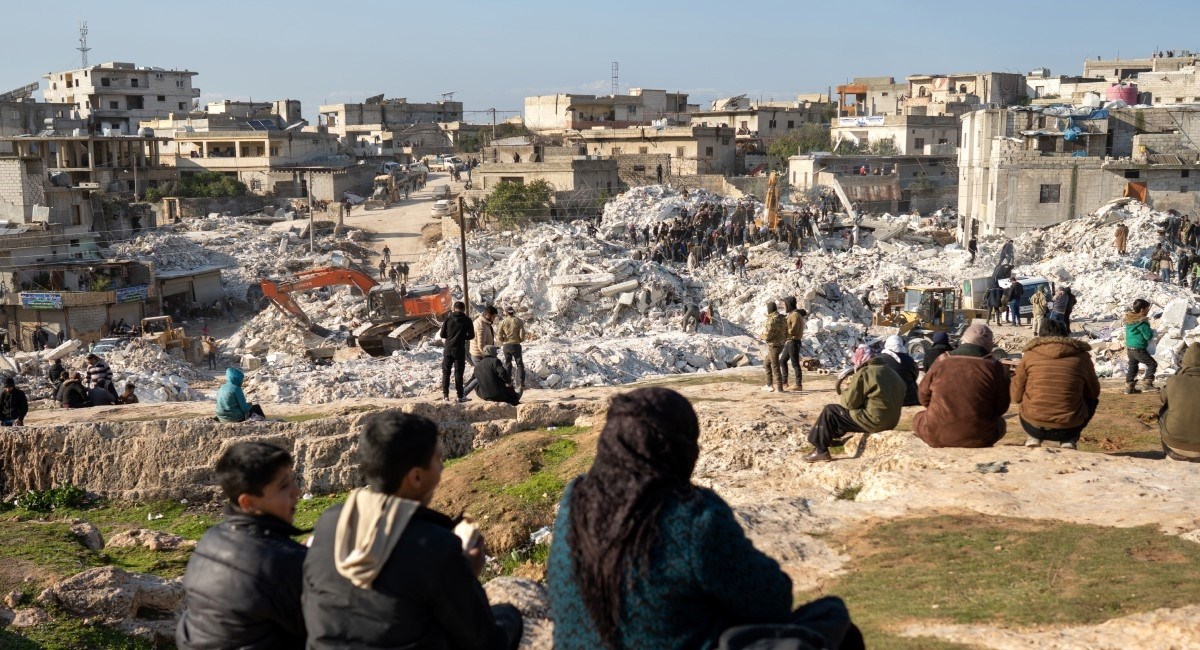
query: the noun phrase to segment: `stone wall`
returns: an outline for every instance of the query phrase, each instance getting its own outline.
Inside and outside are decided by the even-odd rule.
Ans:
[[[217,212],[229,212],[234,215],[240,215],[260,210],[269,201],[262,196],[249,195],[238,197],[212,198],[185,198],[179,199],[180,212],[182,217],[187,218],[203,217],[210,213]]]
[[[244,441],[263,441],[278,445],[294,453],[296,473],[305,491],[319,494],[342,491],[362,484],[357,468],[357,439],[369,414],[348,414],[297,422],[218,423],[208,418],[113,422],[0,429],[0,496],[9,496],[32,489],[38,490],[69,483],[98,494],[125,499],[205,499],[217,492],[212,469],[220,455],[232,444]],[[404,403],[394,410],[426,416],[439,424],[446,457],[458,457],[513,431],[574,424],[579,417],[588,417],[602,410],[601,403],[580,401],[568,407],[543,403],[522,404],[519,408],[491,402],[472,402],[464,405],[436,402]]]

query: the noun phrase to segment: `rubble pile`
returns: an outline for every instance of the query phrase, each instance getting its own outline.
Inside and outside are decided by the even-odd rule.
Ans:
[[[204,399],[203,394],[191,388],[188,382],[204,377],[195,367],[178,357],[169,354],[156,344],[144,344],[136,341],[124,347],[112,350],[103,356],[113,371],[115,384],[121,392],[126,383],[134,383],[135,393],[141,402],[187,401]]]
[[[273,362],[283,361],[283,356],[304,357],[307,348],[323,343],[321,339],[312,333],[294,317],[273,306],[268,306],[242,325],[236,333],[220,342],[222,351],[228,354],[243,356],[270,356]],[[314,323],[334,332],[355,329],[366,316],[367,309],[364,297],[351,295],[349,287],[335,287],[292,294],[292,299]]]
[[[605,205],[600,223],[601,232],[609,236],[622,237],[630,225],[642,228],[675,218],[682,208],[693,214],[703,202],[720,204],[726,207],[727,213],[731,213],[738,201],[732,198],[714,194],[702,189],[688,190],[686,198],[683,193],[664,185],[650,185],[632,188],[613,199]],[[756,211],[761,208],[761,203],[755,202]]]

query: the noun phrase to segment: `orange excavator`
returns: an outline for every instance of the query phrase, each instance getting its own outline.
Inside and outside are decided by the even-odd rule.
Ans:
[[[451,305],[449,287],[434,285],[414,286],[403,294],[391,283],[381,284],[365,273],[352,269],[340,267],[324,267],[297,272],[286,279],[261,279],[260,284],[263,295],[281,310],[299,320],[313,333],[322,337],[331,336],[331,331],[313,322],[292,298],[291,293],[330,286],[353,285],[366,296],[369,320],[353,332],[361,348],[373,356],[383,356],[402,348],[415,338],[437,327],[437,319],[446,317]]]

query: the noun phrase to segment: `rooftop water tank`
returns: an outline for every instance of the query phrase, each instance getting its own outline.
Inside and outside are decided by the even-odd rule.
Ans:
[[[1107,101],[1123,100],[1127,105],[1132,106],[1138,104],[1138,88],[1136,84],[1120,82],[1111,85],[1107,90]]]

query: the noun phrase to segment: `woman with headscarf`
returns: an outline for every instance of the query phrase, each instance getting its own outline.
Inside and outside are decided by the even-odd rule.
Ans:
[[[920,373],[920,369],[914,359],[906,352],[903,340],[899,335],[891,335],[885,341],[884,350],[881,356],[882,361],[890,367],[905,382],[905,394],[903,406],[914,406],[919,405],[917,394],[917,380]]]
[[[823,462],[832,460],[828,447],[838,444],[845,434],[855,432],[876,433],[894,428],[899,421],[906,390],[904,380],[877,356],[871,347],[861,344],[855,351],[852,361],[855,370],[846,389],[841,393],[840,404],[827,404],[822,410],[808,436],[808,440],[815,450],[802,458],[807,462]]]
[[[568,486],[559,507],[548,566],[548,585],[555,622],[553,646],[559,650],[641,648],[676,649],[714,647],[730,628],[758,624],[792,624],[806,626],[801,636],[815,647],[861,647],[861,636],[851,623],[843,602],[835,598],[824,598],[792,612],[792,582],[775,561],[760,552],[749,542],[728,505],[713,492],[693,485],[690,479],[698,457],[698,420],[689,402],[676,392],[662,388],[643,388],[614,397],[591,470]]]

